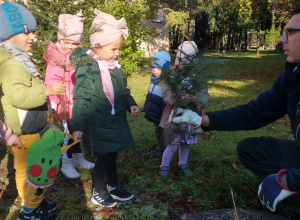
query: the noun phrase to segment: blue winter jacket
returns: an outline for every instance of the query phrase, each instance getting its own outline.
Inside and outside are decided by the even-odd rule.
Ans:
[[[286,114],[289,116],[292,130],[296,143],[300,146],[300,118],[297,114],[300,106],[300,76],[294,75],[293,71],[297,65],[286,63],[284,73],[280,75],[273,85],[272,88],[261,94],[257,98],[244,105],[242,105],[225,110],[213,112],[206,112],[210,120],[210,126],[207,130],[221,130],[225,131],[242,130],[251,130],[260,128],[282,117]],[[290,189],[297,192],[300,192],[300,168],[291,168],[287,174],[287,182]]]
[[[166,103],[163,100],[161,96],[161,87],[162,81],[156,85],[152,83],[150,84],[146,98],[144,106],[144,108],[140,111],[145,112],[145,117],[147,120],[156,124],[159,124],[165,108],[166,107]]]

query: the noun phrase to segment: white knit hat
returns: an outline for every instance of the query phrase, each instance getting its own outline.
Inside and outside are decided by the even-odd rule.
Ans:
[[[175,65],[179,65],[179,63],[181,64],[185,64],[189,63],[189,60],[185,57],[195,55],[198,51],[197,46],[194,41],[184,41],[178,48],[175,61]]]

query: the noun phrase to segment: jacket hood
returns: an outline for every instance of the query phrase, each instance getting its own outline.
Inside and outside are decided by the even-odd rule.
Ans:
[[[48,44],[47,50],[45,54],[44,53],[44,58],[47,64],[50,64],[56,66],[64,66],[71,67],[70,60],[71,53],[65,54],[65,52],[61,45],[57,42],[55,45],[54,43],[50,41]],[[70,71],[69,69],[68,71]]]
[[[13,55],[7,52],[5,48],[1,47],[0,48],[0,65],[6,61],[7,60],[13,58]]]
[[[51,62],[52,56],[65,55],[64,51],[60,45],[59,44],[59,43],[56,44],[50,41],[48,44],[46,53],[45,54],[45,61],[47,62]]]
[[[87,62],[91,60],[93,60],[92,57],[89,56],[85,53],[90,49],[88,48],[77,48],[74,53],[73,52],[70,58],[73,68],[74,66],[76,69],[79,68],[81,66],[86,65]]]

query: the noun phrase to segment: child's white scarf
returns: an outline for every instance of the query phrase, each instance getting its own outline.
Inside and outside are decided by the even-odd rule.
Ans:
[[[21,47],[13,43],[7,42],[0,42],[0,47],[1,47],[5,48],[8,53],[11,53],[16,60],[23,64],[26,69],[32,76],[37,77],[42,77],[40,73],[38,71],[35,66],[32,62],[28,53],[28,52]]]

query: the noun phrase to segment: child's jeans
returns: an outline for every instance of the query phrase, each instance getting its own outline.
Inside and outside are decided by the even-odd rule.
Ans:
[[[41,202],[43,198],[43,196],[47,189],[47,187],[43,188],[44,189],[39,188],[37,189],[27,184],[26,179],[25,173],[26,171],[26,160],[28,149],[19,149],[15,147],[10,146],[6,146],[10,152],[10,153],[14,155],[14,167],[16,171],[15,174],[16,185],[18,192],[19,196],[20,196],[25,207],[30,208],[36,208]],[[35,134],[25,135],[18,136],[20,137],[31,142],[33,142],[33,141],[41,138],[39,134],[39,133]]]

